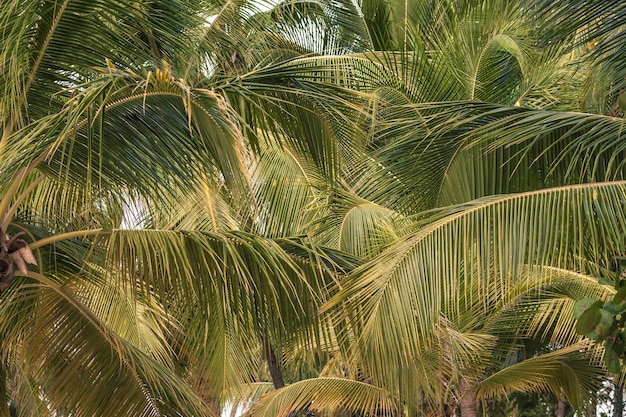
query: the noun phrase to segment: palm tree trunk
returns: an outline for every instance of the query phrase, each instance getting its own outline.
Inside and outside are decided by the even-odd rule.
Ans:
[[[566,409],[566,402],[564,399],[560,398],[558,399],[557,410],[557,417],[565,417]]]
[[[471,382],[473,381],[463,380],[461,383],[461,396],[460,401],[461,413],[461,417],[476,417],[477,413],[477,404],[476,397],[477,387]]]
[[[264,337],[263,340],[265,354],[271,378],[275,389],[281,388],[285,385],[279,365],[273,349],[267,337]]]
[[[624,401],[624,384],[620,381],[614,381],[614,388],[613,407],[614,411],[613,414],[614,417],[623,417]]]

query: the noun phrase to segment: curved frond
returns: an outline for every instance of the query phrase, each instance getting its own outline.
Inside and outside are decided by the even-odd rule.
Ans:
[[[392,385],[398,367],[408,366],[420,356],[422,347],[429,345],[441,315],[455,321],[468,308],[487,314],[493,304],[507,293],[507,288],[520,281],[521,265],[563,267],[574,270],[583,266],[580,260],[586,257],[599,264],[605,264],[623,251],[626,220],[624,205],[626,198],[626,182],[579,185],[477,200],[465,206],[455,207],[449,215],[421,228],[354,271],[342,282],[339,292],[324,309],[345,308],[345,318],[356,332],[360,354],[367,357],[374,373]]]
[[[369,384],[352,380],[337,378],[322,377],[300,381],[265,395],[247,412],[246,416],[286,417],[295,411],[313,411],[320,412],[328,410],[345,410],[358,413],[392,417],[399,416],[401,412],[398,404],[387,391]]]
[[[477,398],[484,399],[505,395],[511,391],[530,392],[544,392],[551,391],[557,397],[564,395],[574,408],[580,409],[588,399],[591,393],[595,393],[601,386],[602,377],[604,372],[599,364],[590,362],[589,356],[585,355],[584,350],[589,347],[584,344],[575,344],[565,348],[559,349],[549,353],[530,358],[507,367],[489,376],[478,384]]]
[[[516,339],[524,337],[538,338],[553,345],[566,346],[579,342],[582,337],[575,332],[575,323],[573,309],[576,300],[584,298],[604,299],[616,291],[610,287],[600,285],[596,277],[565,269],[544,266],[540,269],[530,268],[520,271],[521,279],[519,283],[510,290],[512,298],[501,302],[493,309],[493,313],[483,323],[484,331],[504,339]]]
[[[173,370],[151,358],[116,334],[78,299],[71,284],[61,286],[36,273],[29,272],[29,277],[43,284],[23,285],[13,290],[4,301],[1,330],[3,334],[3,349],[8,360],[28,375],[30,386],[50,408],[88,416],[98,416],[105,412],[111,415],[146,414],[155,416],[176,413],[213,416],[197,395],[192,391],[174,374]],[[31,315],[23,315],[23,306],[36,302],[36,308]],[[16,397],[17,405],[22,399]],[[110,386],[118,387],[111,391]]]

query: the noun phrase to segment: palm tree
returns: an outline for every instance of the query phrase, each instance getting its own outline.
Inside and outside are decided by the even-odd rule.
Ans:
[[[360,112],[360,93],[341,85],[343,70],[341,59],[320,55],[317,49],[354,50],[368,44],[348,2],[284,4],[267,13],[248,3],[188,1],[160,2],[70,1],[8,2],[0,13],[2,25],[0,177],[0,270],[2,282],[2,413],[24,415],[217,415],[233,391],[254,379],[259,345],[266,344],[268,352],[285,340],[284,334],[300,334],[299,341],[315,337],[316,310],[326,299],[328,282],[343,262],[343,255],[315,248],[289,233],[270,232],[256,220],[264,206],[253,199],[249,169],[256,153],[265,141],[290,144],[331,179],[337,164],[334,135],[355,129],[350,123],[338,124],[337,118]],[[324,45],[302,35],[312,24],[323,28]]]
[[[285,415],[294,408],[342,407],[365,413],[396,413],[375,388],[382,387],[410,414],[424,412],[424,403],[438,415],[457,400],[463,416],[476,415],[476,397],[489,398],[513,390],[549,390],[582,408],[585,396],[593,395],[599,372],[592,351],[585,364],[578,356],[580,338],[573,333],[572,300],[594,293],[599,297],[611,290],[596,284],[624,248],[624,189],[620,139],[623,121],[615,117],[615,101],[623,86],[618,47],[624,24],[623,4],[612,4],[597,10],[570,3],[512,2],[364,2],[365,19],[380,51],[370,52],[372,81],[372,116],[365,124],[369,136],[345,159],[343,183],[329,197],[329,216],[318,221],[321,242],[364,258],[365,262],[338,283],[339,291],[324,309],[335,317],[339,331],[337,356],[352,363],[351,377],[359,381],[341,388],[332,379],[323,390],[323,380],[295,384],[269,396],[250,412],[254,415]],[[537,338],[548,344],[549,352],[513,365],[519,358],[520,338]],[[579,381],[558,369],[567,362],[577,363]],[[604,87],[610,92],[608,101],[594,92]],[[363,382],[370,382],[371,397],[364,393]],[[598,73],[611,75],[597,84]]]
[[[564,110],[616,112],[614,105],[600,101],[595,92],[608,87],[616,98],[621,86],[619,53],[611,48],[622,38],[623,5],[580,13],[576,5],[494,1],[364,1],[289,1],[261,8],[250,2],[10,1],[2,11],[2,136],[0,148],[1,303],[3,408],[25,415],[216,415],[237,399],[251,400],[276,387],[249,410],[252,415],[287,415],[297,410],[374,415],[440,415],[461,406],[463,417],[477,413],[478,401],[516,390],[550,390],[581,408],[600,377],[596,353],[573,333],[572,299],[609,292],[596,282],[616,254],[623,254],[625,186],[618,151],[622,121],[613,117]],[[601,86],[585,77],[590,74],[608,83]],[[540,346],[524,357],[531,340]],[[610,25],[600,24],[607,15],[616,15]]]

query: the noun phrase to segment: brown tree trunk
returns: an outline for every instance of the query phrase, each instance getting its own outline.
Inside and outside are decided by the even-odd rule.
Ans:
[[[564,399],[560,398],[558,399],[557,410],[557,417],[565,417],[566,409],[566,402]]]
[[[613,417],[623,417],[624,401],[624,384],[618,381],[614,381],[614,391],[613,404],[614,408]]]
[[[557,417],[565,417],[566,415],[567,407],[568,403],[566,398],[564,394],[564,391],[561,387],[560,394],[558,397],[557,410]]]
[[[273,349],[267,337],[263,337],[263,341],[265,354],[271,378],[275,389],[281,388],[285,385],[279,365]]]
[[[461,417],[477,417],[477,406],[476,395],[477,389],[473,382],[474,381],[463,380],[461,383],[461,394],[460,403],[461,413]]]

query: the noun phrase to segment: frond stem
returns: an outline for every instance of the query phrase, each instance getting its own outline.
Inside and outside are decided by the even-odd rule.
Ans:
[[[100,228],[102,229],[96,229],[82,230],[58,234],[45,238],[38,240],[34,242],[29,245],[31,249],[36,249],[47,245],[56,243],[64,240],[82,237],[91,236],[109,235],[114,232],[111,230],[107,230]]]
[[[45,177],[42,173],[36,180],[35,180],[21,193],[13,204],[13,205],[9,207],[5,216],[0,224],[0,228],[4,230],[13,217],[20,205],[25,199],[41,182]]]

